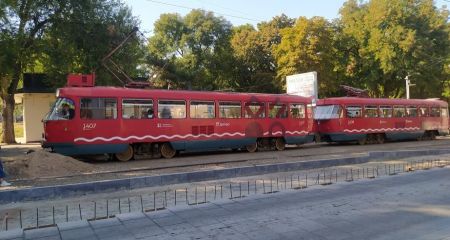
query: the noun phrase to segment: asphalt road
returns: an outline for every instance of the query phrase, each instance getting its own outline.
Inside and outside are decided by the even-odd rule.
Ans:
[[[214,201],[210,203],[194,206],[173,207],[166,210],[148,213],[123,214],[111,219],[92,221],[81,221],[58,224],[58,226],[23,232],[19,230],[0,233],[0,239],[145,239],[294,239],[450,239],[450,199],[447,195],[450,191],[450,168],[438,168],[430,170],[351,182],[346,182],[325,186],[318,186],[299,191],[291,190],[275,194],[261,194],[238,199]]]

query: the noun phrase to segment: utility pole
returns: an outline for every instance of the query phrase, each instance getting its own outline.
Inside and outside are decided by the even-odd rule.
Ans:
[[[410,86],[414,86],[417,84],[411,84],[411,80],[409,80],[409,76],[408,75],[405,77],[406,87],[406,99],[410,99],[410,93],[409,88]]]

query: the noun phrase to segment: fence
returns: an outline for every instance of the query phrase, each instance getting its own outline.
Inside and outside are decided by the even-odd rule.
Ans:
[[[129,212],[144,212],[159,211],[171,206],[176,206],[181,204],[190,205],[202,204],[219,199],[227,198],[231,199],[242,198],[254,194],[270,194],[289,189],[299,190],[318,185],[327,185],[339,182],[374,178],[419,170],[425,170],[437,167],[444,167],[450,165],[450,160],[423,160],[419,161],[411,161],[398,164],[386,163],[368,167],[348,167],[344,166],[291,173],[286,173],[282,176],[270,176],[257,179],[241,178],[228,181],[213,182],[215,184],[203,184],[199,183],[194,186],[157,191],[153,191],[146,194],[136,195],[125,198],[106,199],[69,205],[52,205],[47,207],[31,209],[16,209],[3,214],[0,232],[18,228],[30,229],[54,226],[58,223],[71,221],[84,220],[89,221],[113,217],[117,214]]]

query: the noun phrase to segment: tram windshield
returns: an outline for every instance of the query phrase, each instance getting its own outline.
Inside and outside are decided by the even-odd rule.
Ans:
[[[58,98],[53,106],[50,110],[45,119],[46,120],[68,120],[73,118],[75,114],[75,107],[74,103],[71,99],[65,98]]]
[[[314,113],[314,119],[318,120],[335,119],[340,117],[340,115],[341,109],[339,105],[322,105],[320,106],[316,106]]]

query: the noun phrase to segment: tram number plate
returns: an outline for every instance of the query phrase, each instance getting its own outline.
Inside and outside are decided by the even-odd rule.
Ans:
[[[96,128],[96,123],[83,123],[83,131],[85,131],[92,130]]]

